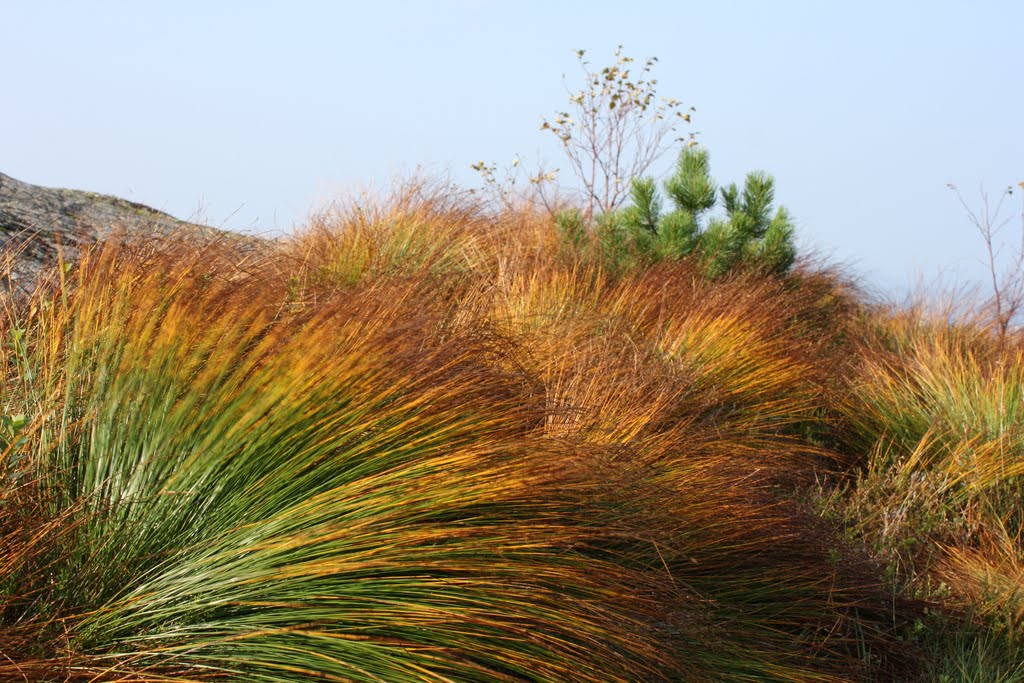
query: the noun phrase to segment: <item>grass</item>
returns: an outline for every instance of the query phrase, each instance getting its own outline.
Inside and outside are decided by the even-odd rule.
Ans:
[[[941,322],[914,311],[873,309],[837,276],[807,266],[786,277],[747,272],[709,281],[687,260],[610,272],[584,253],[567,251],[551,218],[526,211],[490,215],[446,190],[416,185],[383,202],[355,204],[316,217],[304,233],[258,255],[227,242],[192,244],[177,239],[101,246],[43,282],[31,296],[5,299],[0,474],[0,681],[808,681],[973,680],[1014,675],[1022,609],[1019,492],[1020,354],[972,324]]]

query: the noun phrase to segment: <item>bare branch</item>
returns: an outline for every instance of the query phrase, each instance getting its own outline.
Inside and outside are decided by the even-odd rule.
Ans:
[[[678,125],[690,121],[690,114],[681,112],[682,103],[676,100],[656,97],[657,80],[648,77],[658,59],[652,57],[644,62],[637,75],[630,71],[635,59],[624,55],[621,46],[614,51],[615,63],[599,70],[592,70],[581,49],[576,52],[583,76],[584,90],[575,90],[565,81],[571,111],[557,113],[551,119],[545,118],[541,127],[558,137],[584,194],[587,218],[592,218],[595,212],[608,213],[620,207],[629,195],[629,180],[642,176],[666,150]]]
[[[985,250],[992,294],[988,306],[991,312],[993,326],[1001,344],[1005,343],[1012,326],[1024,310],[1024,203],[1022,203],[1019,237],[1014,251],[1008,256],[1004,252],[1005,244],[1000,238],[1001,231],[1011,222],[1013,216],[1001,218],[1006,200],[1015,192],[1012,186],[1005,188],[993,208],[987,192],[980,190],[981,203],[980,209],[976,211],[970,207],[957,187],[951,184],[947,186],[955,193],[969,220],[981,236]]]

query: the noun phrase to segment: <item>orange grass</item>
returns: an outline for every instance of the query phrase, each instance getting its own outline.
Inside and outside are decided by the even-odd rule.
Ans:
[[[968,619],[980,619],[990,626],[1019,622],[1020,563],[1022,522],[1021,504],[1024,467],[1024,357],[1018,342],[1001,343],[981,321],[919,307],[876,311],[866,322],[864,331],[857,339],[858,369],[849,379],[849,389],[839,407],[848,426],[846,440],[851,451],[864,457],[865,468],[848,496],[836,505],[858,533],[870,542],[890,566],[892,576],[905,590],[937,600]]]
[[[686,261],[630,273],[609,273],[560,249],[552,220],[531,213],[494,215],[420,185],[398,193],[392,203],[355,205],[316,218],[307,232],[254,260],[230,244],[109,245],[25,301],[9,303],[0,336],[18,343],[3,359],[5,414],[27,414],[30,423],[5,453],[6,472],[27,472],[0,509],[0,534],[14,550],[0,566],[0,679],[92,681],[709,681],[885,681],[913,666],[913,654],[893,638],[899,617],[881,592],[876,569],[794,499],[824,462],[835,468],[846,459],[808,435],[809,426],[829,431],[837,381],[847,372],[845,320],[825,325],[832,313],[846,315],[827,279],[746,275],[709,283]]]

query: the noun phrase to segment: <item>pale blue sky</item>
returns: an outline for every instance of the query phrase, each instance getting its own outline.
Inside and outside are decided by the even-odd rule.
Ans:
[[[659,56],[659,92],[697,107],[695,123],[719,181],[740,180],[747,170],[763,169],[777,177],[777,197],[796,217],[801,242],[851,265],[876,287],[900,290],[918,275],[980,278],[981,245],[946,184],[957,183],[973,204],[982,185],[994,193],[1024,177],[1024,2],[627,2],[219,2],[62,2],[3,0],[0,34],[5,60],[0,116],[0,171],[30,182],[118,194],[188,218],[201,207],[206,221],[259,231],[288,230],[319,204],[367,186],[387,187],[392,177],[422,167],[470,185],[478,180],[468,165],[479,160],[543,159],[558,167],[561,150],[538,130],[540,118],[565,104],[561,74],[576,74],[574,48],[586,48],[596,66],[604,65],[620,42],[633,57]]]

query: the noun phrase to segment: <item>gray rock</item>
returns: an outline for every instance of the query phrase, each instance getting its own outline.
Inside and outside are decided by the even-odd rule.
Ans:
[[[12,285],[17,289],[23,289],[38,277],[40,271],[55,264],[59,257],[73,261],[82,247],[114,236],[145,238],[173,235],[186,235],[200,240],[225,239],[242,242],[256,249],[263,240],[177,219],[170,215],[141,204],[115,197],[85,191],[43,187],[25,183],[0,173],[0,268],[10,280],[5,290]]]

